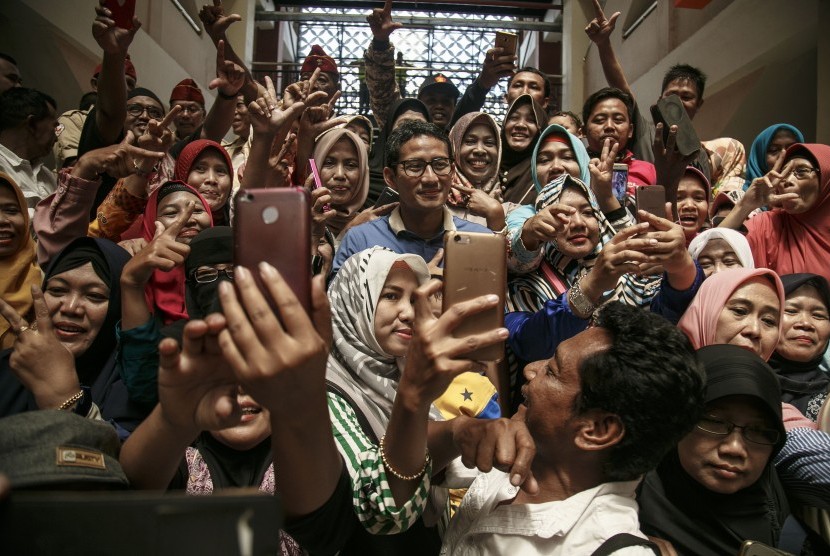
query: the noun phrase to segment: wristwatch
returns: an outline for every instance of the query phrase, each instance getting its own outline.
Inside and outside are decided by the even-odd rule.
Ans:
[[[581,289],[580,280],[575,283],[568,291],[568,303],[571,310],[577,317],[585,319],[590,319],[597,306],[590,301]]]

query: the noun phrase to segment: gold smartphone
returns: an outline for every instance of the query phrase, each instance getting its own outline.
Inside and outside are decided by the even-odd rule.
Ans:
[[[503,48],[503,55],[516,55],[518,44],[518,35],[513,33],[498,31],[497,30],[495,38],[495,47]]]
[[[504,325],[504,303],[506,288],[506,248],[504,236],[496,234],[452,231],[445,233],[444,243],[443,312],[459,303],[485,295],[494,294],[498,296],[500,301],[498,305],[486,311],[476,314],[462,322],[453,332],[454,338],[491,331]],[[479,361],[500,361],[504,355],[504,342],[473,351],[463,357]]]

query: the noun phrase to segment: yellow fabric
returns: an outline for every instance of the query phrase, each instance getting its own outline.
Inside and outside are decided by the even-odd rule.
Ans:
[[[5,173],[0,172],[0,179],[7,181],[11,186],[17,198],[20,209],[24,219],[24,228],[27,232],[25,238],[17,252],[5,258],[0,260],[0,297],[24,318],[31,317],[32,306],[31,285],[41,283],[43,275],[36,258],[36,244],[29,231],[30,222],[26,200],[22,192],[14,180]],[[0,318],[0,345],[4,350],[14,343],[15,336],[7,333],[9,329],[9,324],[5,319]]]
[[[465,372],[455,377],[448,388],[434,403],[444,417],[448,420],[461,415],[476,417],[482,412],[496,393],[496,389],[487,377],[474,372]]]

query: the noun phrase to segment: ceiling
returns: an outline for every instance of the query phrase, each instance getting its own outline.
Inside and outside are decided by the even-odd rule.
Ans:
[[[395,1],[393,10],[412,10],[432,12],[456,12],[463,13],[508,15],[518,17],[542,18],[548,9],[554,9],[561,10],[563,0],[457,0],[453,1],[446,0],[435,2],[409,1]],[[362,9],[383,8],[384,0],[279,0],[279,7],[285,7],[289,6]]]

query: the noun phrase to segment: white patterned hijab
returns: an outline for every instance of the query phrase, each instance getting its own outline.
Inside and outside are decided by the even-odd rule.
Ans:
[[[431,279],[428,267],[420,256],[412,254],[399,254],[382,247],[374,247],[351,256],[343,265],[330,285],[328,290],[331,306],[333,330],[333,345],[331,354],[328,360],[326,378],[345,392],[363,413],[379,438],[383,435],[390,417],[400,376],[400,371],[395,357],[387,353],[380,347],[374,332],[375,312],[380,295],[392,266],[399,261],[406,263],[416,276],[419,286]]]

